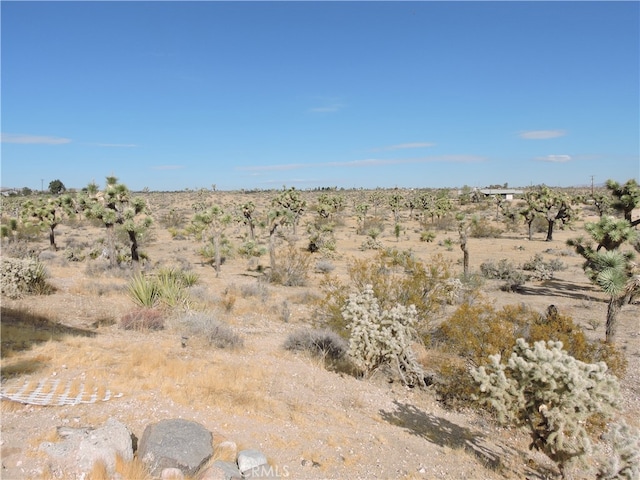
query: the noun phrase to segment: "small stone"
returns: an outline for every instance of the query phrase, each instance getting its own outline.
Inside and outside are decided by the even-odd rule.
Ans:
[[[164,468],[162,471],[161,475],[161,479],[164,480],[184,480],[184,476],[181,470],[177,468]]]

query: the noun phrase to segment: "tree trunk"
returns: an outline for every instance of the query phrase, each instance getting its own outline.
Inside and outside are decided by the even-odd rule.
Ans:
[[[116,267],[117,263],[115,243],[115,233],[113,224],[106,224],[107,234],[107,252],[109,259],[110,267]]]
[[[468,277],[469,265],[469,250],[468,252],[466,241],[460,245],[461,248],[463,252],[463,274],[466,279]]]
[[[617,329],[617,325],[618,315],[621,310],[622,306],[628,302],[628,296],[625,295],[620,297],[611,297],[609,302],[607,311],[606,328],[606,342],[611,344],[615,343],[615,338]]]
[[[220,240],[220,234],[216,233],[213,238],[214,246],[215,262],[216,278],[220,277],[219,276],[221,263]]]
[[[132,261],[136,264],[139,262],[138,245],[136,233],[135,231],[127,231],[131,244],[131,255]]]
[[[553,232],[555,220],[547,220],[548,222],[548,228],[546,240],[548,242],[553,240]]]
[[[55,242],[55,237],[54,230],[55,226],[50,226],[49,236],[50,244],[50,249],[54,251],[57,251],[58,249]]]
[[[271,271],[274,272],[276,267],[275,248],[275,228],[274,228],[270,230],[269,239],[269,249],[270,263]]]
[[[532,220],[528,222],[528,240],[531,241],[532,241],[533,233],[533,220]]]

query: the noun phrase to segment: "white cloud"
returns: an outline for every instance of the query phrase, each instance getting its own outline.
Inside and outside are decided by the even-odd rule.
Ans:
[[[157,170],[177,170],[185,168],[185,166],[181,165],[158,165],[160,166],[156,166],[152,167],[152,169]]]
[[[394,165],[438,162],[445,163],[475,163],[485,161],[483,157],[471,155],[445,155],[441,156],[437,156],[414,158],[392,159],[378,159],[374,158],[339,162],[305,163],[301,163],[283,164],[236,167],[237,170],[250,171],[281,171],[308,168],[324,168],[347,167],[371,167],[389,165]]]
[[[66,144],[71,142],[71,140],[67,138],[48,136],[42,136],[22,134],[1,133],[1,143],[26,144],[55,145]]]
[[[519,133],[518,136],[523,139],[536,140],[540,140],[556,138],[561,137],[566,135],[566,132],[562,130],[533,130],[529,131],[524,131]]]
[[[564,154],[557,155],[548,155],[544,157],[537,157],[536,160],[545,162],[558,163],[563,163],[568,162],[572,160],[572,156]]]

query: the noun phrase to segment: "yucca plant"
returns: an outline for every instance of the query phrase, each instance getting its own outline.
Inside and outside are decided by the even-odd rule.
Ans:
[[[138,306],[151,308],[155,306],[159,299],[159,290],[158,285],[155,281],[148,278],[141,274],[136,274],[131,279],[127,287],[127,291],[130,297]]]

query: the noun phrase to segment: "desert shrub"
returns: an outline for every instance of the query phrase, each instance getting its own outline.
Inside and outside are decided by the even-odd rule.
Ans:
[[[433,225],[437,230],[446,231],[455,231],[457,228],[457,221],[454,215],[446,215],[439,218],[436,218],[434,222],[433,221]]]
[[[331,272],[335,269],[335,266],[330,260],[326,259],[320,259],[320,260],[316,262],[316,271],[321,272],[319,273],[327,274]]]
[[[36,246],[26,241],[16,241],[3,244],[2,249],[2,257],[9,257],[19,259],[32,259],[37,258],[38,254],[38,250]]]
[[[180,229],[184,227],[186,220],[184,213],[178,211],[174,208],[171,208],[168,212],[164,213],[160,216],[159,223],[164,227],[168,229]]]
[[[518,339],[507,362],[502,364],[500,354],[489,356],[490,365],[472,369],[471,374],[479,386],[482,402],[491,406],[501,422],[514,424],[528,429],[532,438],[531,448],[541,451],[556,463],[563,477],[571,464],[591,452],[591,440],[587,427],[589,420],[595,416],[609,417],[614,413],[619,397],[619,387],[615,377],[608,374],[605,363],[589,364],[577,360],[562,349],[562,342],[537,342],[532,347],[523,339]]]
[[[240,294],[243,298],[252,297],[259,297],[263,303],[269,298],[270,294],[269,288],[267,284],[263,281],[258,280],[258,281],[248,284],[242,284],[239,288]]]
[[[266,248],[259,245],[256,241],[252,240],[247,240],[240,245],[237,249],[238,254],[243,258],[250,259],[260,257],[266,253]]]
[[[449,356],[462,358],[468,366],[477,367],[483,365],[489,355],[498,354],[504,356],[513,349],[518,338],[522,338],[531,343],[539,341],[559,341],[563,343],[568,354],[580,361],[591,363],[605,362],[612,373],[619,376],[625,373],[626,359],[623,353],[613,345],[598,341],[590,342],[570,317],[558,314],[552,315],[543,315],[523,305],[507,305],[499,309],[486,302],[475,302],[471,304],[463,304],[441,324],[434,335],[434,346]],[[435,370],[435,387],[440,397],[450,404],[466,405],[473,404],[472,396],[477,388],[469,374],[455,363],[430,366]]]
[[[480,269],[483,276],[488,279],[495,279],[504,280],[505,282],[501,288],[502,290],[509,291],[516,290],[525,283],[525,277],[523,273],[517,269],[518,268],[505,259],[501,259],[497,264],[491,261],[481,263]]]
[[[395,367],[404,384],[411,386],[425,386],[424,373],[411,348],[411,344],[417,336],[414,327],[417,322],[417,312],[414,305],[405,306],[398,304],[388,310],[381,308],[371,285],[367,285],[362,291],[350,295],[342,313],[350,332],[348,353],[358,368],[368,377],[381,367],[386,366]]]
[[[393,249],[386,249],[378,253],[374,259],[354,260],[348,264],[349,281],[346,285],[335,277],[327,275],[321,282],[320,286],[323,296],[315,310],[318,321],[347,338],[349,334],[342,314],[350,288],[364,291],[365,285],[372,285],[373,291],[382,308],[388,310],[397,304],[415,306],[418,318],[418,330],[422,333],[428,330],[432,314],[446,304],[451,295],[451,288],[439,287],[452,279],[451,264],[439,255],[433,256],[429,264],[422,263],[412,252]]]
[[[432,231],[428,230],[425,230],[420,233],[420,241],[423,242],[427,242],[429,243],[434,241],[436,237],[436,233]]]
[[[624,422],[612,424],[603,437],[603,438],[610,446],[611,453],[607,453],[600,462],[600,467],[596,476],[597,480],[615,480],[619,479],[636,480],[640,477],[640,430],[639,430],[628,425]]]
[[[306,251],[301,251],[291,244],[282,254],[278,255],[275,269],[268,272],[267,277],[270,282],[286,286],[304,286],[307,282],[312,258],[310,253]]]
[[[86,255],[83,249],[79,247],[67,247],[64,251],[64,256],[67,261],[72,262],[81,262],[86,259]]]
[[[522,305],[510,305],[497,310],[491,304],[484,302],[471,304],[464,304],[457,308],[455,312],[441,324],[437,332],[436,337],[445,350],[454,353],[476,367],[484,363],[489,355],[499,354],[503,355],[510,351],[515,344],[517,338],[527,336],[528,324],[540,316],[535,312]]]
[[[566,267],[560,260],[556,259],[546,263],[540,253],[534,255],[534,257],[523,264],[522,269],[531,273],[530,278],[534,280],[546,280],[554,278],[554,272],[566,269]]]
[[[227,324],[218,320],[208,313],[200,312],[183,318],[180,322],[184,325],[185,331],[185,336],[192,336],[204,339],[208,345],[223,349],[226,348],[233,349],[242,347],[244,343],[243,339]]]
[[[368,217],[362,221],[357,231],[358,234],[362,235],[366,235],[374,239],[378,236],[385,230],[384,218],[376,216],[371,216],[373,217]]]
[[[482,218],[474,217],[471,222],[469,232],[469,236],[473,238],[495,238],[499,237],[502,233],[501,229],[491,224],[488,219]]]
[[[378,240],[377,239],[372,237],[368,237],[365,241],[363,241],[359,248],[361,251],[374,250],[381,250],[383,247],[382,243]]]
[[[304,328],[292,332],[287,338],[283,346],[286,350],[295,351],[305,351],[333,360],[339,360],[346,356],[348,346],[347,342],[338,334],[328,329],[320,329]]]
[[[153,308],[138,308],[124,315],[120,321],[120,328],[127,330],[146,331],[150,330],[154,331],[164,329],[165,323],[164,315],[160,310]]]
[[[449,238],[447,238],[439,242],[438,243],[439,246],[445,247],[448,251],[452,251],[453,249],[454,242],[453,239]]]
[[[307,227],[307,232],[309,236],[309,242],[307,248],[309,252],[314,253],[318,252],[325,255],[332,255],[336,248],[336,242],[334,234],[334,222],[316,222],[314,223],[310,223]]]
[[[162,280],[166,279],[171,282],[177,283],[185,287],[191,287],[199,282],[199,275],[195,272],[188,270],[173,268],[165,268],[158,269],[157,278]]]
[[[2,257],[1,282],[1,289],[2,295],[11,298],[19,298],[25,295],[34,294],[38,295],[51,293],[53,287],[47,283],[48,274],[44,265],[38,260],[31,258],[22,259],[7,257]]]

